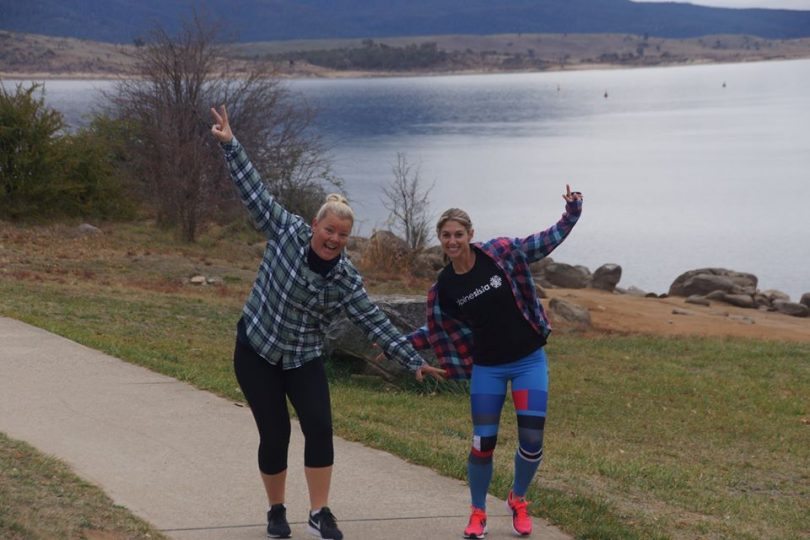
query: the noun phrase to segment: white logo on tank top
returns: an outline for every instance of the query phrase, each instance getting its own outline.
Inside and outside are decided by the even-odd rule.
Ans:
[[[497,275],[493,275],[490,279],[488,283],[478,287],[473,291],[457,300],[457,305],[460,307],[488,291],[493,288],[499,288],[502,284],[502,278]]]

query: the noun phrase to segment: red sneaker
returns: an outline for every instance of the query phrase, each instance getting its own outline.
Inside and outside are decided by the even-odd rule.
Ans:
[[[487,533],[487,518],[485,510],[473,507],[472,506],[472,511],[467,528],[464,531],[463,538],[468,539],[484,539]]]
[[[512,513],[512,523],[514,533],[519,536],[527,536],[531,534],[532,530],[532,522],[530,517],[527,512],[528,503],[524,497],[517,497],[510,491],[506,502],[509,509]]]

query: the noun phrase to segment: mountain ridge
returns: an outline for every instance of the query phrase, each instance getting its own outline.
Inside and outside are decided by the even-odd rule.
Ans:
[[[201,0],[193,4],[198,13],[222,24],[237,42],[330,38],[360,38],[460,34],[483,35],[510,33],[622,33],[672,38],[684,38],[715,34],[744,34],[773,39],[790,39],[810,36],[810,11],[718,8],[682,3],[639,3],[628,0],[500,0],[496,6],[489,0]],[[161,0],[76,0],[69,2],[58,0],[0,0],[0,30],[76,38],[115,43],[128,43],[145,36],[156,23],[172,32],[193,13],[192,2],[165,2]]]

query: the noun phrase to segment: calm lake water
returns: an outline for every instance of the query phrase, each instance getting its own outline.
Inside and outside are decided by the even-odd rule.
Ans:
[[[781,289],[795,300],[810,287],[810,60],[682,67],[527,74],[290,81],[289,88],[320,110],[317,127],[330,146],[335,171],[342,177],[359,218],[360,234],[385,225],[387,213],[380,203],[382,186],[390,182],[397,153],[402,151],[411,163],[420,164],[423,181],[434,183],[429,210],[437,215],[451,205],[467,209],[473,218],[477,239],[523,235],[551,226],[561,215],[566,182],[586,196],[583,217],[566,242],[551,256],[556,260],[596,268],[607,261],[623,265],[622,285],[663,293],[681,272],[698,267],[719,266],[757,274],[762,289]],[[99,81],[48,81],[46,101],[64,112],[68,121],[77,126],[97,99],[93,90],[110,85]]]

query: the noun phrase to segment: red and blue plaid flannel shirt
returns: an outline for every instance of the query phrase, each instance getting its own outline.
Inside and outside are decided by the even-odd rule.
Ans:
[[[496,265],[505,273],[518,307],[526,319],[539,334],[547,337],[552,329],[537,295],[529,264],[549,255],[566,238],[581,215],[582,200],[567,203],[565,212],[557,223],[548,229],[524,238],[496,238],[482,244],[472,244],[479,250],[493,259]],[[470,378],[473,362],[473,332],[463,320],[450,316],[442,308],[439,301],[437,284],[433,284],[428,293],[427,304],[427,324],[406,336],[417,350],[433,349],[442,368],[450,379]]]

